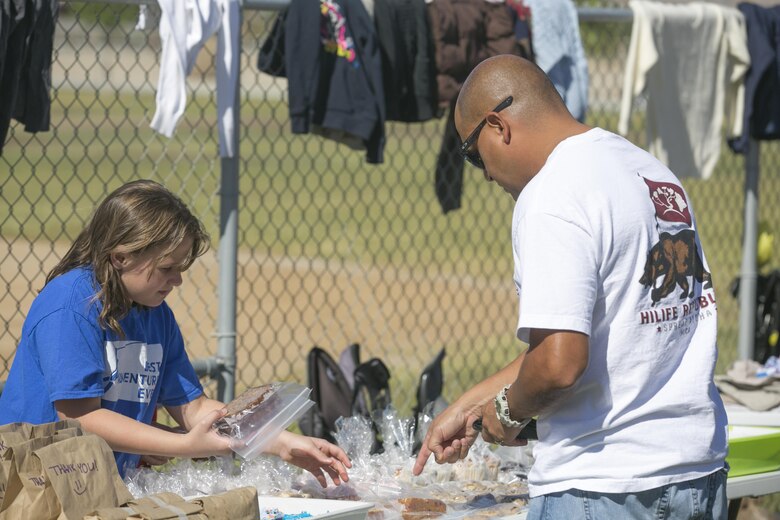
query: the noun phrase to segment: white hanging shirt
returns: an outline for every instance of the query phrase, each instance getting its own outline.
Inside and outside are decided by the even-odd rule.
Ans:
[[[573,489],[607,493],[638,492],[707,475],[725,466],[727,418],[713,379],[717,355],[717,305],[707,262],[698,236],[693,208],[678,179],[654,157],[615,134],[596,128],[564,140],[553,151],[542,168],[519,195],[513,215],[512,232],[515,267],[514,277],[519,297],[518,338],[527,342],[532,329],[570,330],[586,334],[589,340],[589,365],[566,398],[538,418],[539,441],[534,448],[535,461],[528,477],[531,497]],[[664,253],[671,249],[676,257],[671,264]]]
[[[626,65],[618,131],[625,135],[628,131],[633,99],[643,92],[647,92],[647,135],[649,151],[668,166],[679,177],[709,178],[717,162],[721,148],[721,129],[725,119],[728,136],[740,136],[744,103],[744,78],[750,63],[744,17],[737,9],[701,2],[679,5],[663,4],[641,0],[632,0],[629,4],[634,14],[632,32]]]
[[[172,136],[175,128],[186,107],[186,78],[194,66],[198,53],[207,39],[217,32],[218,43],[216,59],[217,65],[217,101],[220,156],[231,158],[234,154],[234,104],[237,92],[239,36],[239,5],[237,0],[158,0],[161,9],[160,34],[162,45],[162,54],[156,99],[157,105],[151,124],[152,128],[168,137]]]

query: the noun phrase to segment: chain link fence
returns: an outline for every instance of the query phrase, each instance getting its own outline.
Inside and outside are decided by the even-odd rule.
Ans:
[[[513,201],[467,165],[461,209],[444,214],[434,192],[435,165],[445,118],[414,124],[388,123],[384,164],[366,165],[364,154],[312,135],[291,134],[285,81],[257,71],[257,53],[275,18],[276,11],[243,10],[240,94],[240,132],[236,320],[236,390],[277,379],[306,383],[306,355],[315,344],[337,355],[352,342],[361,344],[364,358],[380,357],[390,369],[393,401],[403,412],[412,408],[420,370],[446,347],[444,396],[449,399],[511,360],[521,348],[514,336],[517,303],[512,277],[510,226]],[[216,352],[219,279],[216,249],[220,233],[220,181],[214,68],[215,38],[206,43],[188,80],[188,107],[172,139],[162,137],[148,127],[154,110],[160,51],[157,4],[146,6],[146,26],[137,29],[138,4],[65,2],[61,7],[54,43],[52,130],[32,135],[13,122],[0,163],[0,243],[5,250],[0,265],[0,380],[7,378],[26,312],[48,272],[69,246],[98,202],[120,184],[139,177],[159,180],[188,201],[210,231],[215,247],[185,274],[184,284],[167,299],[179,319],[191,358],[205,358]],[[718,297],[721,373],[737,356],[738,306],[729,286],[740,270],[745,161],[725,147],[713,178],[683,182],[695,206]],[[616,130],[625,58],[630,36],[630,11],[605,2],[580,21],[591,77],[589,124]],[[780,230],[778,165],[780,153],[777,143],[761,143],[760,217]],[[639,105],[628,138],[644,146],[644,116]]]

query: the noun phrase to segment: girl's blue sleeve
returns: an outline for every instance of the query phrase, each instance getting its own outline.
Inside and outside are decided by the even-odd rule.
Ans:
[[[41,319],[32,332],[30,338],[38,361],[48,395],[51,402],[64,399],[74,399],[103,396],[103,379],[105,364],[103,350],[105,339],[102,330],[83,316],[69,309],[59,309]]]

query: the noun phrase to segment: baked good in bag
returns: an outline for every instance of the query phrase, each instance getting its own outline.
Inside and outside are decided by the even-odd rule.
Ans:
[[[224,418],[229,418],[234,417],[253,408],[261,403],[276,390],[274,385],[269,384],[250,388],[245,391],[226,405],[227,412]]]
[[[439,517],[447,511],[447,506],[443,501],[435,498],[405,497],[397,501],[404,506],[402,513],[403,520],[419,520]]]
[[[215,422],[214,426],[219,433],[226,435],[235,435],[234,424],[263,403],[269,401],[275,393],[278,385],[268,384],[250,388],[245,391],[226,405],[227,413],[219,420]]]

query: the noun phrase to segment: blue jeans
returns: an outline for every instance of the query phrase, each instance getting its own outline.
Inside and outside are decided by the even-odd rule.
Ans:
[[[651,520],[680,520],[684,519],[697,520],[719,520],[727,518],[728,510],[726,491],[727,470],[723,469],[704,477],[636,493],[599,493],[583,491],[575,489],[541,496],[531,499],[527,520]]]

